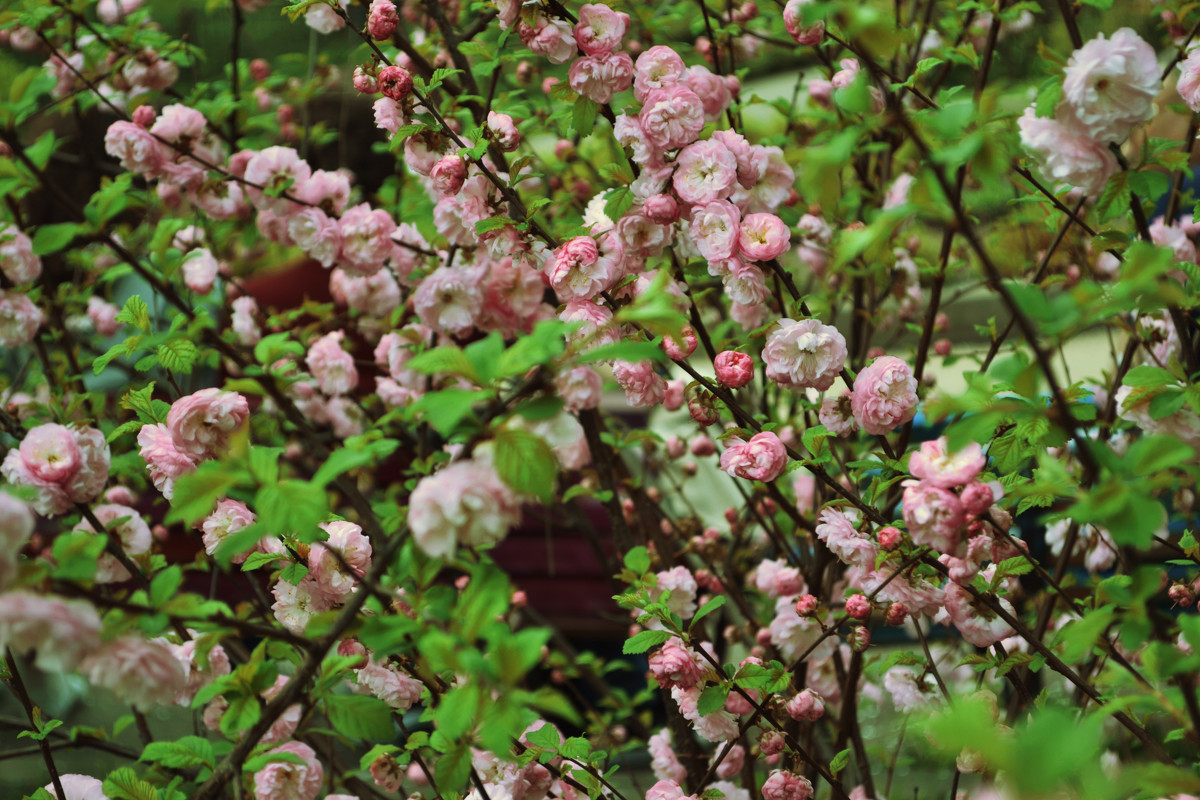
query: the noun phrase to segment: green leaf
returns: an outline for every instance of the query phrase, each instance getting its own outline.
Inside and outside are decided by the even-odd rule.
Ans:
[[[205,739],[197,736],[185,736],[175,742],[154,742],[147,744],[139,760],[157,763],[171,769],[185,769],[205,766],[211,768],[215,767],[215,757],[212,743]]]
[[[32,249],[38,255],[46,255],[64,249],[75,237],[83,227],[75,223],[59,223],[40,226],[32,238]]]
[[[553,450],[540,436],[512,427],[504,427],[497,432],[493,441],[495,466],[500,479],[518,494],[534,496],[546,503],[553,501],[557,479],[558,463]]]
[[[594,131],[596,117],[600,107],[597,103],[589,98],[581,96],[575,100],[572,118],[572,127],[581,138],[585,138]]]
[[[123,767],[110,773],[102,784],[103,794],[110,800],[159,800],[158,791],[153,785],[141,779],[131,768]]]
[[[1123,384],[1134,387],[1159,387],[1177,384],[1178,380],[1174,375],[1164,368],[1150,365],[1141,365],[1129,370],[1123,380]]]
[[[479,383],[479,378],[475,368],[462,350],[454,346],[443,346],[416,355],[406,363],[405,367],[428,375],[448,374],[455,374],[460,375],[475,383]]]
[[[707,687],[701,694],[697,703],[697,712],[702,716],[710,714],[722,708],[730,692],[730,684],[724,683]]]
[[[1058,635],[1056,643],[1062,646],[1062,659],[1069,664],[1076,662],[1091,652],[1097,640],[1112,622],[1115,616],[1114,606],[1107,605],[1088,613],[1080,619],[1069,622]]]
[[[829,768],[830,772],[835,776],[843,770],[848,765],[849,761],[850,753],[849,749],[843,749],[830,761]]]
[[[474,404],[491,396],[489,391],[450,388],[428,393],[413,405],[414,410],[439,433],[446,437],[453,436],[463,421],[471,415]]]
[[[643,630],[624,642],[622,652],[627,655],[643,653],[655,646],[665,642],[675,635],[669,631],[663,630]]]
[[[191,525],[210,514],[218,499],[227,494],[238,482],[237,475],[232,473],[227,466],[217,461],[210,461],[202,464],[192,473],[182,475],[175,480],[171,511],[167,514],[167,523],[180,522]]]
[[[281,332],[264,336],[255,346],[254,351],[255,358],[258,363],[267,367],[287,355],[302,356],[306,353],[304,346],[300,343],[291,339],[290,333]]]
[[[151,605],[158,608],[174,597],[183,582],[182,568],[178,565],[171,565],[158,573],[151,581],[149,595]]]
[[[161,365],[169,371],[185,374],[191,374],[193,367],[200,356],[200,350],[189,338],[174,338],[158,346],[156,354]]]
[[[249,457],[249,467],[251,476],[260,484],[267,485],[277,483],[279,479],[279,460],[285,449],[280,447],[253,446],[250,450]]]
[[[452,741],[457,741],[473,728],[476,723],[483,697],[478,686],[474,684],[467,684],[453,689],[445,694],[438,706],[435,715],[438,730]]]
[[[666,361],[666,357],[658,343],[647,341],[626,340],[596,347],[576,357],[575,362],[581,364],[612,360],[620,360],[635,363],[646,360]]]
[[[277,561],[288,559],[287,555],[283,553],[272,553],[256,552],[248,555],[246,559],[241,566],[242,571],[250,571],[255,570],[265,565],[272,564]]]
[[[520,337],[502,353],[496,365],[495,374],[500,378],[522,375],[534,367],[548,364],[565,350],[563,334],[564,324],[557,320],[545,320],[537,324],[531,334]]]
[[[691,626],[694,626],[701,618],[725,605],[727,598],[723,595],[716,595],[704,604],[697,612],[691,622]]]
[[[624,558],[624,565],[634,572],[640,575],[644,574],[649,571],[651,564],[651,560],[647,548],[643,546],[636,546],[627,553]]]
[[[255,510],[264,526],[271,531],[294,534],[301,542],[312,542],[320,537],[319,523],[323,521],[328,511],[326,495],[307,482],[296,480],[285,480],[275,485],[260,487],[255,498]]]
[[[466,783],[470,774],[472,759],[471,749],[465,743],[443,754],[437,759],[435,769],[435,781],[441,793],[452,792],[458,793]]]
[[[367,695],[328,695],[325,699],[326,712],[332,727],[340,733],[350,738],[370,741],[391,740],[396,733],[391,708],[385,703],[377,698]]]
[[[315,473],[311,483],[315,486],[325,487],[339,476],[353,469],[375,463],[389,456],[399,445],[398,441],[392,439],[376,440],[361,448],[345,447],[333,452]]]
[[[52,551],[55,566],[51,574],[56,578],[63,580],[82,582],[90,581],[94,578],[97,570],[97,560],[105,550],[106,540],[105,536],[87,532],[70,532],[60,534],[53,540]]]
[[[132,325],[144,333],[150,333],[150,321],[149,308],[145,301],[138,295],[132,295],[126,301],[123,308],[116,317],[117,321]]]

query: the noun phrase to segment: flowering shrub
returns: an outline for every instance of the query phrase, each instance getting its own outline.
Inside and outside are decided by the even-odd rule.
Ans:
[[[228,17],[233,52],[228,61],[155,21],[172,10],[138,0],[17,0],[0,12],[7,90],[0,105],[0,334],[4,372],[0,410],[0,676],[19,703],[40,771],[18,786],[29,798],[340,800],[412,795],[489,800],[869,799],[907,793],[911,767],[926,790],[973,798],[1183,798],[1197,795],[1200,549],[1193,535],[1200,438],[1194,143],[1200,124],[1200,11],[1191,4],[985,2],[624,3],[245,0],[205,7]],[[555,627],[556,598],[526,591],[513,539],[530,527],[552,547],[582,537],[608,583],[607,608],[623,654],[588,651]],[[89,729],[47,716],[30,672],[72,673],[133,714]],[[250,53],[251,32],[281,12],[304,57]],[[107,759],[91,776],[58,766],[65,747],[93,748]],[[319,99],[344,95],[339,128],[319,114]],[[194,733],[167,737],[159,723],[183,715]],[[771,73],[796,87],[768,100]]]

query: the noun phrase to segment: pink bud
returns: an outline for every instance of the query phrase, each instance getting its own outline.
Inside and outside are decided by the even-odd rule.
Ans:
[[[455,581],[455,587],[460,591],[465,591],[470,581],[470,575],[461,575]]]
[[[944,357],[950,355],[952,348],[952,342],[948,339],[941,339],[934,343],[934,350],[937,355]]]
[[[365,94],[374,94],[379,92],[380,88],[377,76],[374,72],[361,66],[355,68],[352,81],[354,89],[360,93]]]
[[[429,176],[433,181],[435,190],[443,197],[451,197],[459,191],[465,181],[467,169],[465,160],[457,154],[450,154],[441,158],[432,168]]]
[[[134,111],[132,117],[134,123],[140,127],[145,128],[149,128],[154,122],[156,118],[156,112],[152,107],[145,105],[140,105]]]
[[[763,733],[759,741],[759,747],[762,754],[768,756],[781,754],[785,748],[786,743],[782,732],[775,730],[771,730]]]
[[[378,72],[378,79],[380,90],[386,97],[398,101],[403,100],[411,91],[413,84],[411,74],[400,66],[387,66]]]
[[[683,439],[676,435],[670,435],[665,442],[667,455],[672,459],[678,459],[684,456],[687,451],[687,446]]]
[[[694,329],[690,326],[684,326],[682,333],[682,341],[678,341],[675,337],[664,335],[661,345],[668,357],[675,361],[684,361],[697,349],[697,338]]]
[[[395,5],[389,0],[372,0],[367,23],[367,32],[374,41],[386,41],[391,39],[397,27],[399,19]]]
[[[684,400],[684,392],[685,384],[683,380],[679,379],[668,380],[662,403],[663,408],[668,411],[675,411],[682,407]]]
[[[548,77],[543,80],[542,89],[543,94],[549,96],[552,88],[561,81],[555,77]]]
[[[792,719],[799,721],[816,721],[823,715],[825,710],[823,700],[820,695],[810,689],[805,689],[786,703],[785,710]]]
[[[848,638],[848,641],[852,649],[857,652],[861,652],[869,647],[871,639],[871,635],[869,630],[862,626],[857,626],[851,632]]]
[[[902,603],[896,602],[892,602],[886,613],[886,620],[889,625],[895,626],[902,625],[907,616],[907,609]]]
[[[716,446],[712,439],[702,433],[692,438],[689,444],[690,451],[694,456],[701,457],[712,456],[716,451]]]
[[[880,547],[889,551],[895,549],[899,544],[902,538],[902,532],[893,526],[888,526],[878,531],[878,539]]]
[[[948,315],[944,312],[940,312],[935,316],[934,326],[934,330],[939,332],[948,330],[950,326],[950,320]]]
[[[527,604],[527,597],[525,591],[518,590],[513,593],[511,600],[511,605],[515,608],[524,608]]]
[[[816,597],[811,594],[805,594],[797,599],[795,606],[797,613],[802,617],[807,617],[814,614],[818,605],[818,601]]]
[[[748,384],[754,378],[754,366],[752,357],[745,353],[734,351],[724,351],[716,355],[714,362],[714,367],[717,379],[723,384],[731,388],[739,388]]]
[[[972,483],[964,488],[960,497],[964,509],[969,515],[977,516],[986,512],[995,501],[993,489],[988,485],[980,483]]]
[[[852,617],[861,620],[867,618],[871,612],[871,606],[870,602],[866,596],[859,594],[848,597],[845,604],[846,612]]]
[[[656,194],[646,199],[643,204],[643,214],[653,222],[662,225],[670,225],[679,219],[680,213],[679,205],[675,198],[666,194]]]
[[[565,139],[561,139],[556,143],[554,152],[556,159],[563,161],[570,160],[576,153],[576,149],[575,145],[572,141]]]
[[[1182,584],[1173,584],[1168,591],[1168,595],[1175,604],[1183,608],[1187,608],[1193,605],[1195,601],[1195,594],[1189,586]]]
[[[249,68],[251,76],[255,81],[264,81],[271,75],[271,69],[268,61],[262,58],[257,58],[250,61]]]

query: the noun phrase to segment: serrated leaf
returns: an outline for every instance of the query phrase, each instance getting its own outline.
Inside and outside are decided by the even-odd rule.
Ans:
[[[370,741],[391,740],[396,733],[391,708],[385,703],[377,698],[367,695],[327,695],[325,699],[325,709],[332,727],[340,733],[350,738]]]
[[[497,432],[493,442],[493,459],[497,473],[501,480],[518,494],[534,496],[546,503],[553,501],[557,480],[558,462],[553,450],[541,437],[526,431],[511,427],[504,427]]]
[[[132,295],[126,301],[122,309],[116,317],[117,321],[132,325],[144,333],[150,333],[150,321],[149,308],[145,301],[138,295]]]
[[[713,713],[723,707],[730,692],[730,686],[727,682],[717,685],[708,687],[703,690],[697,702],[697,713],[703,716]]]
[[[660,630],[643,630],[624,642],[622,652],[627,655],[643,653],[655,646],[665,642],[674,636],[670,631]]]

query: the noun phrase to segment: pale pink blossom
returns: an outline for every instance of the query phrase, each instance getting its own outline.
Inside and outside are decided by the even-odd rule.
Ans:
[[[122,168],[148,177],[155,177],[161,174],[165,164],[172,158],[168,148],[146,129],[133,123],[122,120],[112,123],[107,130],[105,137],[105,150],[110,156],[119,159]]]
[[[100,297],[94,295],[88,298],[87,313],[97,333],[101,336],[107,337],[114,336],[121,328],[123,323],[118,322],[116,318],[120,311],[116,306]]]
[[[11,484],[35,488],[38,492],[31,502],[34,509],[44,516],[65,514],[73,504],[91,501],[102,490],[107,480],[111,456],[103,435],[94,428],[75,429],[53,424],[36,426],[27,433],[20,447],[9,451],[0,467],[0,472]]]
[[[344,395],[340,395],[329,399],[326,405],[325,413],[336,437],[343,439],[361,435],[366,429],[367,419],[360,405],[352,398]]]
[[[951,453],[947,452],[947,441],[945,437],[940,437],[936,440],[923,442],[919,450],[912,453],[909,460],[909,470],[913,476],[931,485],[945,489],[963,486],[974,480],[986,465],[986,459],[979,444],[971,442],[957,452]]]
[[[516,150],[521,140],[520,134],[512,117],[506,114],[490,111],[487,118],[486,128],[498,146],[507,153]]]
[[[918,402],[916,381],[908,364],[901,359],[891,356],[882,356],[860,372],[855,382],[852,398],[852,410],[862,429],[873,435],[885,435],[897,426],[912,419]]]
[[[824,715],[824,704],[821,696],[812,690],[806,688],[786,703],[785,710],[792,719],[799,721],[816,721]]]
[[[584,431],[576,416],[563,410],[545,419],[531,420],[517,416],[513,418],[510,424],[515,424],[523,429],[540,437],[550,446],[563,469],[570,471],[582,469],[592,460]]]
[[[625,393],[627,403],[633,407],[652,407],[661,403],[664,397],[666,386],[665,379],[654,370],[653,364],[649,361],[636,362],[616,361],[613,366],[613,376]]]
[[[665,779],[661,779],[646,791],[646,800],[684,800],[687,796],[677,781]]]
[[[339,221],[331,217],[318,207],[307,207],[298,210],[287,219],[287,232],[293,243],[326,268],[332,267],[338,260],[341,253],[343,235]]]
[[[858,422],[853,415],[852,406],[852,393],[848,390],[843,390],[840,394],[833,396],[825,396],[818,411],[819,422],[833,435],[841,437],[849,436],[858,430]]]
[[[244,179],[249,183],[262,188],[246,187],[247,198],[259,210],[269,210],[280,216],[286,216],[300,209],[297,204],[283,197],[274,197],[264,193],[265,189],[289,193],[309,180],[312,173],[311,168],[294,149],[280,146],[271,146],[253,155],[246,164]]]
[[[413,297],[413,305],[422,323],[434,331],[454,336],[464,337],[470,334],[482,310],[484,299],[478,279],[478,271],[469,267],[441,267],[425,278],[421,283]]]
[[[1033,107],[1028,107],[1019,121],[1021,143],[1034,157],[1042,173],[1056,183],[1078,188],[1089,196],[1099,196],[1110,178],[1118,169],[1116,158],[1106,145],[1094,138],[1071,117],[1049,119],[1037,117]]]
[[[382,269],[373,275],[366,276],[352,275],[339,268],[332,272],[330,278],[330,292],[336,301],[364,314],[381,319],[385,318],[401,305],[402,299],[401,289],[390,269]]]
[[[24,293],[0,290],[0,347],[16,347],[32,341],[44,319],[43,314]]]
[[[530,25],[523,22],[519,24],[518,31],[522,42],[534,53],[544,56],[553,64],[564,64],[575,55],[577,47],[571,24],[564,20],[547,20],[539,14],[535,24]]]
[[[454,463],[420,481],[409,498],[409,525],[418,546],[427,554],[436,557],[449,557],[459,543],[468,546],[490,545],[501,540],[520,519],[520,504],[512,491],[503,484],[492,465],[478,458]]]
[[[1172,250],[1176,261],[1189,262],[1194,263],[1198,261],[1196,247],[1181,225],[1166,225],[1162,216],[1153,221],[1149,227],[1152,242],[1156,245]]]
[[[129,85],[130,95],[143,91],[163,91],[175,83],[179,75],[179,67],[171,61],[161,57],[153,48],[143,48],[124,61],[121,70],[121,75]]]
[[[632,59],[627,53],[604,53],[578,58],[572,63],[568,75],[568,82],[573,91],[600,104],[607,104],[611,102],[615,93],[627,90],[632,84],[634,76],[634,64]]]
[[[820,513],[819,520],[815,530],[817,536],[839,560],[849,566],[860,566],[869,569],[873,568],[878,550],[874,542],[856,529],[857,516],[856,512],[845,512],[834,509],[825,509]]]
[[[0,593],[7,588],[17,573],[20,552],[29,540],[34,531],[34,519],[28,505],[8,493],[0,492]]]
[[[389,97],[384,96],[378,98],[373,105],[373,119],[376,127],[389,133],[390,140],[400,128],[407,124],[407,118],[402,104]],[[408,142],[412,140],[412,136],[406,143],[406,163],[412,164],[408,159],[409,151],[407,147]],[[427,171],[421,174],[427,174]]]
[[[613,127],[613,136],[620,145],[631,150],[631,160],[640,165],[662,164],[661,151],[650,141],[645,132],[638,117],[622,114],[617,117]]]
[[[309,6],[305,13],[305,21],[308,26],[317,32],[323,34],[328,34],[341,29],[345,26],[345,21],[331,6],[323,3]],[[347,0],[340,0],[341,8],[345,8]],[[272,798],[272,800],[282,800],[282,798]],[[298,797],[297,800],[307,800]]]
[[[785,447],[776,434],[769,432],[760,432],[747,441],[734,437],[730,439],[726,449],[721,455],[720,464],[721,469],[729,474],[747,479],[768,482],[777,479],[786,467],[788,458]]]
[[[949,582],[945,590],[945,607],[952,621],[967,642],[977,647],[988,648],[1015,633],[1013,628],[983,602],[976,602],[968,591],[954,582]],[[999,604],[1009,616],[1016,614],[1010,602],[1003,598],[998,598]]]
[[[92,513],[108,533],[110,538],[115,536],[123,552],[130,557],[142,556],[149,552],[154,539],[149,526],[136,509],[120,504],[111,503],[94,506]],[[97,569],[94,579],[96,583],[118,583],[128,580],[132,577],[128,570],[113,554],[105,552],[100,554],[96,565]],[[86,517],[76,530],[100,534]]]
[[[901,713],[923,709],[941,702],[941,697],[938,693],[932,675],[925,675],[921,679],[912,667],[896,666],[886,672],[883,679],[884,688],[890,695],[896,710]]]
[[[315,800],[322,789],[323,768],[314,751],[308,745],[292,741],[275,748],[267,754],[286,753],[299,756],[303,763],[284,761],[272,762],[254,774],[255,800]]]
[[[758,308],[761,312],[756,316],[765,316],[765,308],[764,304],[770,295],[763,272],[755,265],[735,257],[723,263],[727,269],[722,279],[725,292],[734,305],[734,312],[740,306],[744,308]],[[731,314],[737,320],[738,314]],[[710,273],[712,267],[710,262]]]
[[[200,459],[217,457],[227,450],[230,438],[246,421],[249,415],[249,408],[246,399],[237,393],[223,391],[216,388],[206,388],[175,401],[167,417],[167,426],[177,449]]]
[[[157,706],[174,704],[177,697],[187,688],[187,676],[168,645],[162,640],[147,641],[135,635],[128,634],[104,643],[87,655],[80,664],[80,671],[92,685],[108,689],[120,700],[131,704],[142,711],[147,711]]]
[[[660,44],[648,49],[639,56],[636,62],[636,74],[634,87],[636,100],[644,103],[652,91],[681,83],[686,68],[682,58],[671,48]]]
[[[437,161],[429,172],[429,176],[432,180],[435,191],[442,197],[452,196],[460,190],[466,178],[467,172],[466,161],[460,156],[456,154],[448,154]]]
[[[965,520],[965,512],[958,497],[944,488],[922,482],[906,481],[903,497],[903,515],[911,537],[916,544],[928,546],[939,553],[960,555],[961,535]]]
[[[650,655],[648,661],[650,671],[661,688],[681,687],[688,688],[700,682],[703,676],[703,671],[695,655],[676,637],[665,643],[661,648]]]
[[[676,784],[677,789],[679,784],[686,781],[686,770],[680,762],[674,751],[669,729],[663,728],[647,740],[648,750],[652,759],[650,766],[655,777],[660,781],[667,781]]]
[[[1193,112],[1200,112],[1200,48],[1193,47],[1189,52],[1187,57],[1178,65],[1181,72],[1176,88],[1184,102]]]
[[[394,709],[405,712],[420,700],[423,686],[419,681],[405,673],[395,664],[386,660],[379,660],[372,655],[366,666],[357,671],[356,682],[352,687],[355,691],[368,693],[378,698]]]
[[[591,236],[577,236],[565,242],[554,251],[545,268],[546,278],[561,300],[590,299],[611,287],[618,276],[613,272],[611,262],[601,259],[596,241]]]
[[[309,574],[313,577],[318,589],[335,602],[341,603],[353,592],[359,581],[369,571],[373,551],[370,540],[363,535],[362,528],[354,523],[339,520],[320,524],[320,528],[328,534],[328,539],[323,542],[314,542],[309,552],[308,561]],[[335,552],[342,557],[337,558]]]
[[[593,369],[586,366],[579,366],[559,375],[556,379],[556,391],[564,401],[566,410],[573,412],[597,407],[600,402],[603,386],[603,378]]]
[[[682,201],[694,204],[703,204],[728,197],[737,180],[737,160],[729,148],[717,140],[710,139],[689,144],[679,154],[676,160],[676,168],[672,180],[676,192]]]
[[[296,584],[286,580],[278,580],[272,590],[275,601],[272,605],[274,617],[287,629],[297,635],[303,635],[308,622],[313,615],[329,610],[335,606],[325,593],[321,592],[312,576],[306,576]]]
[[[808,779],[788,771],[773,771],[763,784],[761,791],[763,800],[809,800],[813,794],[813,787]]]
[[[737,719],[728,711],[722,708],[705,715],[699,715],[698,703],[701,690],[697,685],[689,688],[674,687],[671,691],[672,696],[678,705],[681,714],[692,723],[698,735],[711,742],[724,742],[736,738],[739,733]]]
[[[842,371],[847,355],[845,339],[837,329],[813,319],[796,321],[785,318],[770,333],[762,354],[767,377],[784,386],[795,388],[814,388],[820,391],[827,390]]]
[[[661,255],[666,245],[670,243],[672,236],[672,228],[655,223],[648,217],[640,213],[630,211],[617,222],[616,232],[627,256],[631,259],[648,258]]]
[[[604,4],[584,4],[578,12],[578,21],[574,28],[574,38],[580,49],[589,56],[602,55],[609,53],[619,48],[630,21],[628,14],[617,12]]]
[[[227,498],[219,500],[213,513],[204,519],[201,525],[205,550],[209,556],[215,555],[219,546],[229,536],[247,528],[256,522],[256,517],[243,502]],[[235,553],[232,559],[233,563],[244,563],[249,551]]]
[[[30,283],[42,275],[42,263],[40,257],[33,252],[31,240],[17,227],[9,225],[0,229],[0,271],[11,284]]]
[[[484,301],[478,324],[483,330],[499,330],[507,336],[511,336],[527,328],[530,320],[543,308],[542,301],[545,289],[545,284],[540,273],[528,265],[516,263],[512,258],[506,257],[490,265],[483,287]]]
[[[344,394],[353,390],[358,385],[358,375],[353,356],[341,347],[346,334],[339,330],[328,333],[320,338],[310,347],[306,357],[306,364],[316,379],[322,392],[331,396]]]
[[[103,792],[103,784],[99,779],[81,774],[59,774],[59,781],[64,793],[64,798],[58,798],[53,782],[42,788],[57,800],[110,800]],[[100,6],[104,6],[104,0],[102,0]]]
[[[670,610],[685,620],[690,618],[695,614],[697,607],[695,596],[698,589],[698,585],[693,574],[685,566],[678,566],[655,574],[657,592],[666,592],[666,596],[663,601]]]
[[[220,268],[219,263],[208,249],[200,248],[190,251],[184,258],[182,269],[185,284],[192,291],[202,295],[207,294],[212,290]]]
[[[339,221],[342,237],[342,247],[338,264],[352,274],[371,275],[380,270],[392,252],[394,245],[390,237],[397,228],[389,213],[381,209],[372,209],[366,202],[345,210]]]
[[[192,472],[202,458],[181,449],[176,443],[169,428],[164,424],[160,423],[153,425],[144,425],[140,430],[138,436],[141,457],[147,464],[152,482],[167,499],[172,499],[174,480],[183,474]]]
[[[641,126],[651,144],[663,150],[681,148],[696,140],[705,123],[703,103],[696,94],[682,85],[678,84],[652,91],[646,98],[640,116]]]
[[[756,213],[745,216],[741,223],[738,242],[740,254],[747,259],[754,261],[767,261],[777,258],[790,248],[790,233],[786,225],[778,216],[768,213]]]
[[[119,23],[127,16],[142,7],[144,0],[100,0],[96,7],[97,15],[105,25],[114,25]]]
[[[37,595],[23,589],[0,594],[0,649],[7,648],[17,654],[35,653],[34,664],[42,671],[61,674],[73,671],[82,658],[99,647],[100,618],[92,604],[82,600],[68,600]]]
[[[1121,28],[1108,39],[1101,33],[1073,53],[1064,72],[1062,105],[1086,130],[1088,135],[1103,145],[1122,142],[1133,127],[1149,120],[1155,113],[1154,99],[1162,87],[1159,67],[1154,49],[1130,28]]]
[[[716,122],[732,102],[732,94],[729,84],[724,77],[715,74],[704,65],[694,65],[683,74],[682,83],[696,94],[702,101],[706,122]]]
[[[800,45],[811,46],[820,44],[824,37],[825,29],[824,21],[816,20],[805,26],[803,16],[803,6],[813,2],[813,0],[788,0],[783,11],[783,17],[786,29],[789,35]]]

